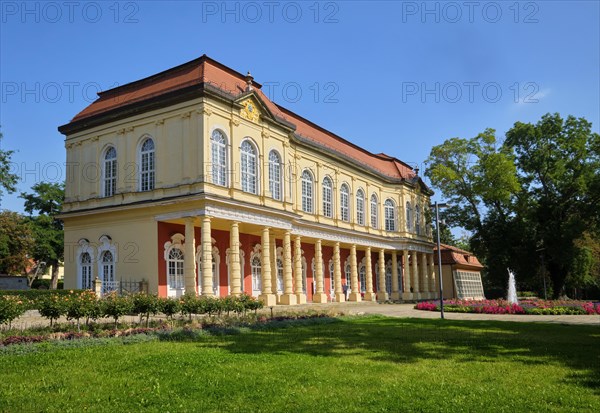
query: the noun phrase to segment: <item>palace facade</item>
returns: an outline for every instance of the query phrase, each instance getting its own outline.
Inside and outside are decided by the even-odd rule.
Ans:
[[[91,288],[95,278],[101,280],[104,291],[116,290],[121,282],[146,280],[149,291],[164,296],[179,296],[187,292],[211,297],[245,293],[261,298],[267,305],[352,300],[411,300],[435,298],[437,289],[430,226],[427,212],[432,192],[409,165],[388,154],[372,154],[269,100],[249,73],[244,75],[205,56],[152,76],[98,94],[99,98],[58,130],[66,136],[67,166],[66,194],[62,215],[65,231],[65,288]]]

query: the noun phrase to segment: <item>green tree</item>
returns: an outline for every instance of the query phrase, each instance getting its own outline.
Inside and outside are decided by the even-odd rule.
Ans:
[[[488,129],[471,139],[452,138],[433,148],[429,157],[426,161],[427,168],[425,174],[433,185],[452,206],[442,212],[448,225],[462,227],[474,235],[470,240],[470,249],[486,264],[487,272],[486,277],[496,287],[504,286],[507,276],[506,267],[514,265],[513,261],[516,252],[506,240],[506,232],[515,228],[515,216],[512,212],[514,208],[516,196],[520,190],[514,158],[510,150],[499,144],[493,129]],[[503,236],[499,236],[498,230],[502,230]]]
[[[528,197],[525,207],[520,212],[525,220],[534,227],[539,247],[544,249],[548,274],[552,280],[554,297],[563,294],[566,279],[580,251],[575,245],[575,241],[582,238],[586,230],[597,227],[600,216],[600,135],[592,132],[592,125],[586,119],[569,116],[564,120],[559,114],[547,114],[536,124],[518,122],[507,132],[505,145],[515,152],[521,184]]]
[[[543,252],[555,297],[563,292],[567,275],[572,272],[576,261],[581,264],[589,261],[575,244],[587,229],[597,231],[600,214],[600,142],[599,135],[591,132],[591,124],[584,119],[570,116],[564,121],[558,114],[547,114],[535,125],[518,122],[508,131],[503,145],[498,144],[493,130],[489,129],[472,139],[453,138],[433,148],[427,162],[426,175],[437,190],[454,205],[445,214],[449,223],[460,226],[473,234],[470,240],[471,248],[487,266],[487,282],[496,287],[505,286],[507,266],[517,270],[518,281],[533,282],[540,265],[539,254]]]
[[[28,220],[20,214],[10,211],[5,210],[0,212],[0,274],[24,274],[31,263],[29,259],[29,255],[33,246],[33,233],[30,227]]]
[[[1,149],[1,144],[3,135],[0,131],[0,200],[2,196],[3,188],[6,192],[11,193],[16,190],[16,185],[18,181],[18,175],[11,173],[10,162],[11,158],[14,151]]]
[[[48,266],[51,266],[51,288],[56,290],[58,279],[58,273],[60,264],[63,260],[64,256],[64,245],[63,222],[55,216],[60,212],[62,203],[64,199],[64,184],[41,182],[33,186],[33,194],[22,193],[21,196],[25,201],[25,211],[30,214],[30,220],[35,242],[32,252],[33,258],[38,262],[42,261],[46,262]],[[33,217],[32,213],[39,214]]]

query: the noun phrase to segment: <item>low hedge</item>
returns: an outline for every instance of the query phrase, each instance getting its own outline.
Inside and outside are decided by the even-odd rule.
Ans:
[[[28,290],[0,290],[0,296],[15,296],[36,302],[40,299],[50,296],[54,295],[58,295],[62,296],[72,294],[72,292],[77,292],[88,291],[90,290],[43,290],[32,289]]]
[[[115,293],[111,293],[98,300],[92,290],[73,290],[63,291],[27,290],[13,294],[9,292],[4,295],[0,295],[0,324],[9,324],[28,309],[37,309],[42,317],[49,319],[51,327],[56,320],[64,316],[77,322],[78,330],[81,318],[88,324],[90,320],[95,320],[99,318],[113,318],[116,327],[120,318],[126,315],[138,315],[141,321],[144,316],[148,325],[150,315],[161,313],[171,319],[175,314],[179,313],[190,318],[194,315],[206,314],[210,315],[234,312],[240,314],[259,309],[263,307],[263,303],[255,298],[244,294],[239,296],[218,297],[199,297],[195,295],[185,295],[179,298],[160,298],[156,296],[142,293],[120,296]]]

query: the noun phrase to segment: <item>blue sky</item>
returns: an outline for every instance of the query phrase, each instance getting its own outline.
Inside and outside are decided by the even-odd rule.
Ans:
[[[548,111],[582,116],[593,122],[595,132],[600,121],[600,9],[598,1],[474,1],[470,2],[354,1],[331,2],[295,1],[222,2],[218,1],[38,2],[4,1],[0,3],[0,120],[3,149],[15,149],[13,170],[23,178],[18,191],[26,191],[39,180],[56,181],[64,179],[65,150],[62,136],[57,130],[94,99],[96,91],[131,82],[198,57],[204,53],[241,73],[250,70],[274,101],[373,152],[385,152],[414,165],[422,165],[432,147],[451,137],[472,137],[490,126],[501,136],[517,121],[535,122]],[[15,195],[3,195],[0,208],[22,211],[23,201]]]

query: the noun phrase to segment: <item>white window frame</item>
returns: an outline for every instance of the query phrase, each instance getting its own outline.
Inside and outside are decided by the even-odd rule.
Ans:
[[[365,224],[365,194],[363,190],[361,189],[360,188],[357,192],[356,197],[356,223],[359,225],[364,226]]]
[[[252,295],[256,297],[260,295],[262,291],[262,255],[261,251],[262,249],[261,244],[256,244],[250,256],[250,262],[252,281]]]
[[[156,167],[155,150],[155,145],[154,141],[151,137],[147,136],[141,142],[138,153],[139,153],[139,160],[138,158],[140,175],[139,180],[140,182],[139,191],[152,191],[155,187]],[[146,147],[149,143],[152,147]]]
[[[416,204],[415,209],[415,232],[417,235],[421,235],[421,209],[419,204]]]
[[[283,193],[282,182],[282,163],[280,154],[274,149],[269,152],[269,190],[270,190],[272,199],[279,201],[281,201]]]
[[[365,259],[364,257],[359,266],[359,277],[360,291],[363,293],[367,292],[366,291],[366,257]]]
[[[227,148],[228,144],[228,139],[226,134],[220,129],[214,129],[211,134],[211,158],[212,180],[213,184],[226,187],[228,184],[227,174],[228,162]]]
[[[377,196],[374,192],[371,196],[370,203],[370,215],[371,227],[374,229],[378,229],[378,211],[379,213],[378,206],[378,198]]]
[[[176,233],[171,236],[171,241],[167,241],[164,245],[164,251],[163,255],[166,265],[166,275],[167,295],[170,297],[179,297],[183,295],[185,291],[185,283],[183,271],[183,261],[185,257],[184,240],[185,236],[179,233]],[[171,252],[175,249],[180,250],[182,259],[180,261],[171,257]],[[174,273],[170,272],[172,268],[176,269]]]
[[[117,178],[117,152],[115,147],[111,145],[112,146],[107,147],[103,153],[102,172],[102,196],[107,197],[114,196],[116,192]]]
[[[333,218],[333,182],[330,177],[326,176],[323,180],[322,185],[322,195],[323,199],[322,200],[323,216],[329,218]]]
[[[412,207],[410,201],[406,201],[406,228],[407,232],[412,232],[413,225],[412,218]]]
[[[100,243],[98,247],[98,278],[103,282],[103,293],[112,291],[115,288],[117,276],[116,269],[116,264],[118,261],[117,250],[116,245],[108,235],[102,235],[99,240]],[[112,256],[112,263],[108,262],[104,262],[104,253],[108,251]],[[107,270],[109,275],[110,276],[105,277]],[[109,266],[105,264],[113,264]]]
[[[241,183],[242,191],[248,193],[257,195],[259,193],[258,178],[258,163],[259,153],[257,148],[250,138],[245,138],[240,145],[240,157]]]
[[[79,240],[78,245],[79,245],[77,253],[78,272],[77,285],[78,289],[93,289],[94,287],[93,283],[94,279],[93,272],[93,264],[95,260],[94,248],[90,245],[88,239],[82,238],[84,239]],[[83,254],[88,254],[90,258],[90,262],[85,264],[82,262],[82,258]],[[89,278],[89,287],[86,287],[86,283],[84,281],[84,276]]]
[[[390,198],[386,199],[384,204],[385,220],[385,230],[391,232],[396,231],[396,209],[394,201]]]
[[[314,210],[314,181],[312,173],[308,169],[304,169],[302,173],[301,180],[302,206],[302,211],[312,214]]]
[[[345,222],[350,222],[350,191],[349,186],[345,183],[343,183],[340,188],[340,219]]]

